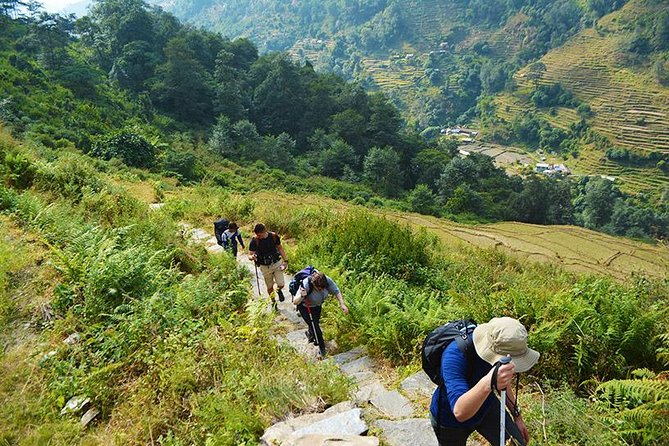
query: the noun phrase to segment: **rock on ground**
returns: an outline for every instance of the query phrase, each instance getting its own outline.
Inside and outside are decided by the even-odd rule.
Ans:
[[[269,427],[261,438],[261,443],[266,446],[280,444],[289,439],[294,432],[299,431],[298,436],[310,434],[341,435],[357,435],[367,431],[367,426],[360,418],[360,409],[355,409],[353,401],[345,401],[329,408],[322,413],[310,414],[288,419]],[[347,415],[335,419],[334,428],[340,430],[328,431],[328,424],[322,424],[317,432],[307,428],[332,418],[339,416],[343,414]],[[343,426],[349,426],[346,431]],[[293,437],[291,441],[296,439],[298,437]]]
[[[376,421],[376,426],[382,430],[384,439],[389,446],[438,446],[437,440],[429,420],[425,419],[412,418],[396,421],[382,420]]]
[[[413,397],[424,396],[428,397],[432,395],[437,386],[433,383],[427,375],[421,369],[421,371],[403,380],[400,387],[408,394]]]

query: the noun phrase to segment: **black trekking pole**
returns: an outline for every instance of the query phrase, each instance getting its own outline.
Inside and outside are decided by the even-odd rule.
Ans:
[[[256,265],[254,260],[256,278],[257,282],[258,297],[261,297],[261,294],[259,282],[258,268],[257,263]]]
[[[502,446],[505,444],[505,437],[506,407],[506,389],[502,389],[500,392],[500,440],[499,445]],[[511,362],[511,357],[507,356],[500,359],[500,366],[507,364]]]
[[[308,302],[308,298],[305,298],[305,303],[309,317],[311,325],[311,327],[313,331],[314,338],[318,347],[321,348],[316,331],[310,307]]]

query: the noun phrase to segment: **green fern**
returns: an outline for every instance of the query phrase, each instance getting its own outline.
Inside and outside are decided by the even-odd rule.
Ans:
[[[605,407],[614,409],[617,413],[616,419],[611,419],[612,423],[622,424],[619,432],[626,438],[634,444],[648,445],[669,444],[669,372],[664,372],[657,374],[647,369],[636,369],[631,374],[637,379],[614,380],[603,383],[598,386],[596,393],[597,398]],[[668,333],[657,337],[664,344],[658,351],[658,360],[667,352],[669,341]]]

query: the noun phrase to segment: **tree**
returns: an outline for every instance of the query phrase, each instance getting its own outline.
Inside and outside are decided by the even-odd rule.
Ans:
[[[509,70],[505,65],[497,62],[487,61],[481,66],[480,77],[483,90],[488,93],[495,93],[500,91],[504,88],[509,77]]]
[[[656,50],[662,51],[669,48],[669,12],[665,10],[655,18],[655,24],[653,32],[652,43]]]
[[[419,152],[412,160],[412,176],[415,180],[415,184],[428,186],[433,191],[437,191],[437,183],[442,173],[453,157],[452,154],[434,148],[430,148]]]
[[[365,117],[353,109],[348,108],[331,116],[331,130],[338,135],[355,149],[358,155],[364,155],[369,147],[367,138],[365,137],[366,127]]]
[[[92,41],[103,69],[110,70],[117,58],[122,54],[124,46],[135,41],[143,41],[153,44],[153,19],[148,10],[148,5],[142,0],[95,0],[90,11],[92,21],[96,28],[95,37]]]
[[[335,178],[342,178],[347,167],[354,171],[358,165],[358,158],[353,148],[337,137],[329,147],[317,153],[317,160],[320,172],[324,175]]]
[[[514,193],[510,200],[508,217],[523,222],[537,224],[568,224],[572,222],[573,215],[569,182],[545,178],[535,175],[530,175],[524,182],[522,192]]]
[[[485,212],[485,202],[481,195],[475,191],[472,187],[465,183],[463,183],[456,188],[451,196],[446,203],[445,207],[448,212],[455,214],[460,214],[469,213],[481,215]]]
[[[373,147],[366,156],[363,163],[363,175],[365,180],[375,191],[391,197],[398,195],[401,190],[401,186],[403,181],[399,164],[400,157],[392,148],[388,147],[383,148]]]
[[[112,67],[109,74],[110,78],[116,80],[122,88],[126,88],[132,91],[137,92],[145,90],[145,82],[153,76],[155,68],[159,61],[158,55],[154,53],[151,45],[147,41],[137,40],[124,45],[118,57],[113,63]]]
[[[299,71],[296,65],[290,61],[286,55],[274,54],[259,59],[252,68],[251,81],[257,84],[253,90],[250,118],[256,125],[261,134],[278,134],[284,132],[295,138],[298,134],[301,126],[301,122],[305,109],[305,90],[300,78]]]
[[[254,151],[256,152],[249,154],[247,151],[246,158],[251,160],[258,159],[265,161],[271,167],[281,169],[285,171],[289,171],[295,168],[295,162],[293,157],[293,153],[295,149],[295,142],[287,133],[282,133],[277,136],[267,135],[263,136],[263,144]]]
[[[427,185],[423,184],[420,184],[410,192],[407,199],[413,212],[429,215],[435,215],[437,210],[437,197]]]
[[[155,161],[155,148],[140,132],[138,128],[128,128],[106,135],[93,144],[92,151],[92,155],[105,159],[117,158],[122,160],[125,164],[135,167],[149,168],[153,166]]]
[[[203,124],[207,124],[213,120],[213,83],[209,74],[197,60],[194,53],[188,46],[186,41],[180,37],[175,37],[168,42],[164,50],[167,62],[158,67],[156,75],[157,80],[152,87],[152,95],[157,105],[167,113],[182,121]]]
[[[583,220],[586,227],[593,229],[598,229],[609,223],[614,208],[615,202],[620,195],[617,189],[611,181],[603,178],[591,178],[586,185],[585,190],[583,216]]]

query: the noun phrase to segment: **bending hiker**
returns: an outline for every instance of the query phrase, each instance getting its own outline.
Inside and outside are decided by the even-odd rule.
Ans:
[[[506,402],[505,441],[512,437],[517,445],[525,446],[529,440],[529,435],[517,405],[517,398],[510,386],[514,374],[527,371],[538,361],[539,353],[527,347],[527,331],[519,321],[508,317],[494,318],[488,323],[477,326],[467,340],[449,343],[443,351],[440,371],[443,382],[434,392],[430,409],[433,427],[440,446],[465,446],[467,438],[473,431],[477,431],[493,445],[498,446],[500,442],[500,431],[501,421],[499,400],[495,396],[495,390],[506,390]],[[511,356],[511,362],[500,366],[498,362],[505,356]]]
[[[244,250],[245,248],[244,243],[239,230],[238,226],[235,222],[231,222],[228,227],[223,233],[221,238],[223,246],[226,250],[230,250],[235,258],[237,257],[238,249],[238,245],[239,243]]]
[[[299,289],[293,302],[296,304],[300,314],[307,324],[308,328],[306,335],[309,341],[319,346],[319,354],[322,358],[325,354],[325,344],[322,331],[320,327],[320,320],[323,303],[329,294],[335,295],[344,314],[348,314],[349,310],[338,287],[333,280],[322,273],[315,270],[311,267],[314,272],[302,280]]]
[[[223,247],[223,233],[227,230],[230,223],[227,219],[218,216],[214,224],[214,232],[216,240],[218,245]]]
[[[270,300],[276,305],[273,300],[274,284],[276,284],[278,297],[279,301],[283,302],[285,298],[282,290],[285,285],[283,270],[287,261],[287,257],[282,245],[280,237],[275,232],[268,232],[264,224],[258,223],[254,229],[255,238],[254,236],[249,245],[249,259],[255,261],[256,266],[259,266],[264,278]]]

